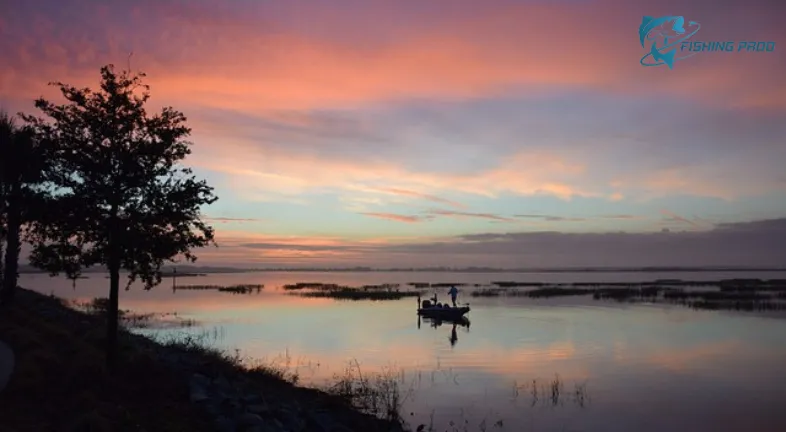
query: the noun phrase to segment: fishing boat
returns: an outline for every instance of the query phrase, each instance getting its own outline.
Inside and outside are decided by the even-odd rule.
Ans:
[[[432,327],[435,328],[439,327],[443,325],[456,325],[465,328],[469,328],[471,323],[467,316],[461,316],[457,318],[448,318],[434,317],[424,316],[418,315],[418,323],[420,324],[421,319],[427,323]]]
[[[442,304],[438,302],[436,292],[433,298],[421,301],[420,295],[418,298],[418,306],[417,313],[421,316],[449,321],[454,320],[460,320],[464,315],[470,311],[469,303],[462,306],[453,307],[447,304]]]

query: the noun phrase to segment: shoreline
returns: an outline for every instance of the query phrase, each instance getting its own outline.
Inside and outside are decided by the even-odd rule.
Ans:
[[[266,367],[245,367],[240,358],[204,346],[193,340],[162,342],[128,331],[121,326],[119,337],[119,363],[117,373],[111,375],[104,369],[103,342],[106,322],[102,317],[70,308],[59,298],[20,288],[15,303],[0,309],[0,338],[12,348],[17,358],[17,366],[0,397],[0,407],[14,415],[2,415],[10,430],[71,430],[88,425],[96,430],[159,430],[296,432],[307,431],[356,431],[373,432],[404,431],[400,422],[387,420],[360,411],[351,405],[352,395],[341,396],[317,389],[298,386],[277,371]],[[41,409],[49,398],[48,415],[41,415]],[[70,399],[68,404],[56,403],[58,399]],[[131,418],[137,427],[128,424]]]
[[[549,274],[572,273],[731,273],[735,272],[744,273],[762,272],[760,273],[786,272],[786,268],[768,267],[636,267],[607,268],[601,267],[567,268],[534,268],[530,269],[478,268],[334,268],[219,268],[215,269],[195,267],[182,272],[174,273],[168,268],[163,270],[163,277],[202,277],[211,275],[251,273],[396,273],[434,273],[477,274],[530,274],[545,273]],[[18,274],[49,274],[43,271],[26,268],[20,270]],[[108,274],[108,270],[97,270],[84,271],[82,275],[99,274]]]

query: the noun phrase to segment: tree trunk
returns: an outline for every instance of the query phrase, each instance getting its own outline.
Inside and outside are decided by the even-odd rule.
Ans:
[[[3,279],[4,269],[4,255],[3,255],[5,239],[4,230],[4,226],[3,228],[0,224],[0,281],[4,280]],[[2,282],[0,282],[0,287],[2,286]]]
[[[107,366],[110,370],[114,369],[117,363],[117,347],[119,299],[119,259],[115,257],[110,257],[109,269],[110,271],[110,287],[109,302],[107,314],[106,361],[107,359]]]
[[[113,216],[110,221],[109,250],[108,264],[110,275],[110,291],[107,315],[106,359],[108,368],[111,372],[117,367],[117,345],[119,310],[119,274],[121,258],[120,254],[117,217],[115,208],[113,210]]]
[[[0,293],[3,303],[8,303],[12,302],[16,290],[18,279],[18,269],[20,250],[21,210],[17,192],[18,188],[12,191],[7,209],[7,224],[5,260],[2,293]]]

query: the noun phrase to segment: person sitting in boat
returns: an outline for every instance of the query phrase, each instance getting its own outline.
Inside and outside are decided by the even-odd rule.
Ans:
[[[450,291],[449,289],[448,293],[451,297],[453,307],[457,307],[456,302],[458,291],[455,286],[451,286]]]

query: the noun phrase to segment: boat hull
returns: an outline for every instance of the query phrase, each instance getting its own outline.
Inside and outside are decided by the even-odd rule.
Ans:
[[[459,307],[441,308],[437,307],[423,308],[419,308],[417,311],[418,314],[425,317],[439,318],[446,319],[459,319],[469,312],[470,308],[467,306],[463,307]]]

